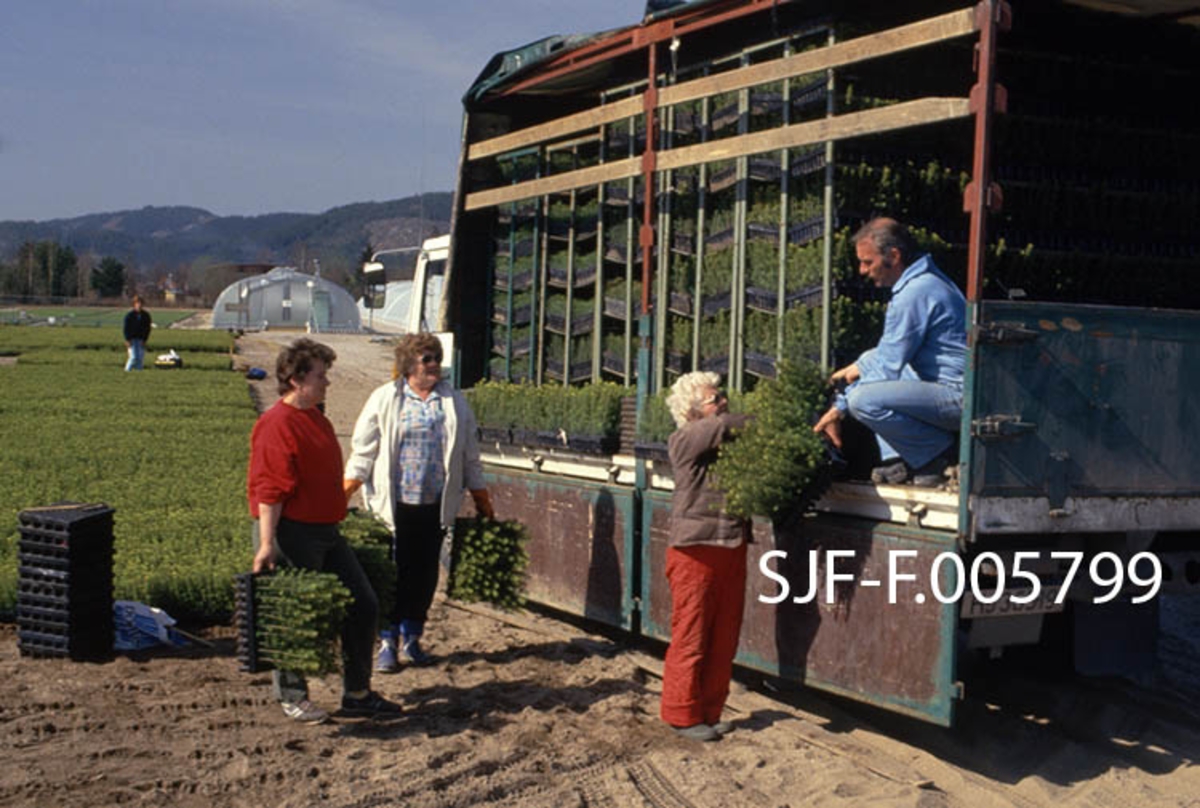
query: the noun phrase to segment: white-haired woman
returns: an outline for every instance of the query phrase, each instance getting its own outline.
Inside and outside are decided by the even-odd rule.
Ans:
[[[717,373],[695,372],[682,375],[673,386],[666,403],[678,427],[669,439],[668,450],[675,479],[665,572],[672,594],[671,639],[664,666],[661,718],[683,736],[698,740],[715,740],[733,728],[720,719],[728,693],[742,620],[746,572],[746,547],[751,535],[749,522],[725,514],[723,494],[712,485],[710,472],[720,447],[745,421],[745,416],[729,414]]]

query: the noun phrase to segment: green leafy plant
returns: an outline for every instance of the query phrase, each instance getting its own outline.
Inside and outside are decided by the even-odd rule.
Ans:
[[[733,251],[732,247],[725,246],[718,249],[710,249],[705,252],[702,263],[703,267],[703,272],[701,280],[701,293],[705,297],[730,291],[731,287]]]
[[[621,399],[629,394],[629,389],[612,382],[601,382],[578,386],[515,384],[500,382],[482,382],[465,392],[480,425],[497,428],[512,428],[536,431],[563,430],[572,435],[615,437],[619,430]]]
[[[624,333],[605,333],[602,342],[602,349],[604,353],[623,359],[626,345],[626,341]]]
[[[551,293],[546,298],[545,302],[547,315],[565,317],[567,310],[567,296],[562,293]],[[591,313],[594,305],[591,300],[580,296],[574,296],[571,301],[570,311],[573,318],[580,318]]]
[[[700,355],[702,359],[710,359],[728,355],[730,335],[730,318],[728,310],[721,310],[714,316],[702,318],[700,325]]]
[[[668,350],[690,355],[692,348],[693,318],[673,315],[668,315],[667,322],[667,346]]]
[[[530,357],[528,353],[510,359],[504,356],[494,356],[489,361],[489,377],[494,380],[510,380],[514,382],[520,382],[528,380],[531,375]]]
[[[384,522],[373,515],[352,509],[338,529],[356,556],[376,595],[379,605],[379,619],[382,624],[393,611],[396,595],[397,568],[392,556],[392,534]]]
[[[456,520],[453,536],[449,590],[449,597],[468,602],[482,601],[506,610],[518,609],[524,605],[524,576],[528,561],[526,547],[529,537],[527,529],[519,522],[478,518]]]
[[[671,291],[690,294],[694,291],[695,260],[693,256],[677,254],[672,254],[669,278]]]
[[[823,439],[812,431],[812,425],[826,406],[826,383],[817,365],[805,362],[782,362],[776,379],[762,382],[746,399],[746,410],[753,418],[735,439],[723,445],[714,470],[717,482],[726,495],[726,509],[731,514],[745,518],[757,515],[777,519],[806,505],[805,499],[814,486],[825,464],[826,453]]]
[[[619,432],[621,411],[621,400],[629,393],[628,388],[611,382],[601,382],[578,387],[567,388],[564,393],[562,420],[562,427],[569,435],[580,434],[599,436],[614,436]]]
[[[527,388],[502,381],[483,381],[471,388],[463,391],[479,424],[486,427],[500,429],[511,428],[515,422],[515,412],[512,404],[519,391]]]
[[[537,386],[530,384],[520,385],[517,389],[508,391],[512,397],[506,404],[512,415],[510,420],[514,428],[537,431],[546,431],[554,429],[556,425],[555,408],[553,404],[556,397],[562,395],[562,387],[558,385]]]
[[[641,416],[638,421],[637,434],[639,439],[648,442],[660,442],[664,443],[676,427],[675,423],[666,404],[666,399],[669,394],[670,390],[663,390],[656,395],[647,397]]]
[[[508,289],[509,269],[509,256],[508,245],[496,252],[496,266],[494,270],[500,287]],[[518,277],[534,269],[533,256],[520,256],[511,259],[512,267],[512,276]]]
[[[338,640],[348,607],[352,600],[350,593],[334,574],[285,567],[271,574],[256,577],[254,584],[255,632],[259,659],[279,669],[295,671],[310,675],[323,675],[339,670]]]

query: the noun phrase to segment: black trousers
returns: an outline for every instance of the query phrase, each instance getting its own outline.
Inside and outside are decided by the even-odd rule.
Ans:
[[[276,532],[276,539],[287,565],[335,574],[354,597],[342,627],[343,687],[347,693],[369,689],[371,676],[371,658],[378,612],[377,597],[357,558],[338,531],[338,525],[310,524],[280,519]],[[294,671],[274,670],[273,687],[276,698],[282,701],[299,701],[309,696],[304,676]],[[256,549],[258,545],[258,523],[256,519],[253,534]]]
[[[426,619],[438,582],[440,556],[444,533],[440,518],[441,504],[411,505],[397,502],[394,514],[393,556],[397,566],[395,608],[391,622],[395,624],[406,623],[415,627],[414,633],[419,633]]]

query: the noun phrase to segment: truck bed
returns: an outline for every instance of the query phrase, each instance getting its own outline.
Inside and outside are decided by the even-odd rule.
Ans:
[[[835,482],[814,506],[818,512],[881,520],[913,526],[945,530],[957,530],[959,501],[957,491],[897,485],[878,485],[865,481]],[[485,464],[512,470],[535,471],[571,478],[627,486],[635,484],[637,458],[631,455],[589,456],[565,451],[533,449],[528,447],[494,445],[484,448],[482,459]],[[651,488],[666,491],[674,490],[670,474],[655,469],[655,461],[646,461],[648,482]]]

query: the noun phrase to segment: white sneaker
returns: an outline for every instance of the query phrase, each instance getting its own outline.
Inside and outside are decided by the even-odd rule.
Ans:
[[[380,647],[376,659],[374,670],[380,673],[396,673],[401,669],[397,657],[397,651],[394,639],[387,637],[381,639]]]
[[[284,714],[289,718],[300,723],[314,725],[325,723],[329,718],[329,713],[323,709],[315,705],[308,698],[297,702],[280,702]]]

